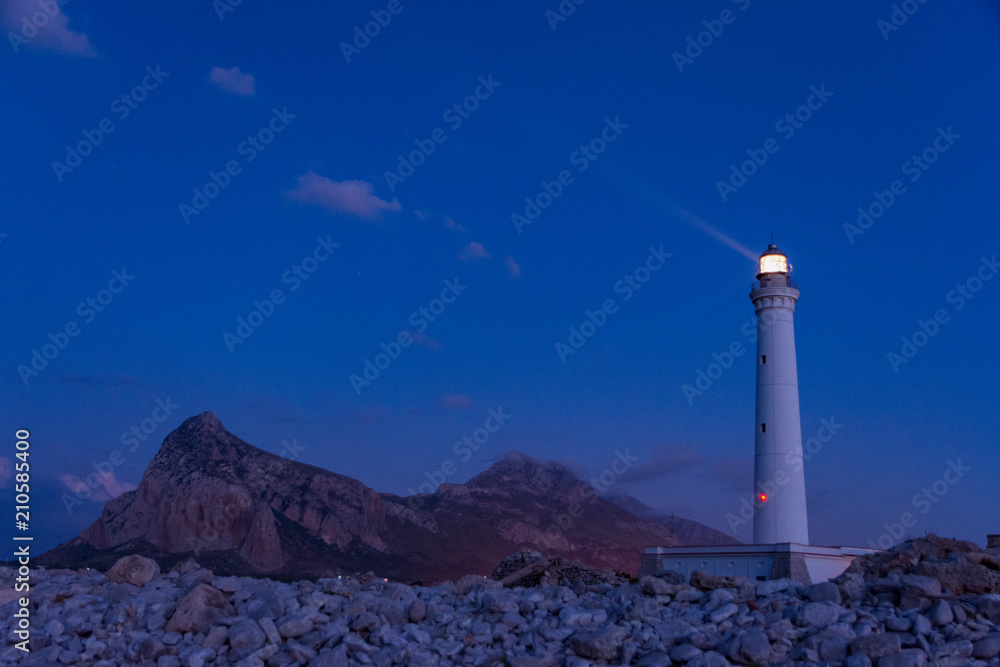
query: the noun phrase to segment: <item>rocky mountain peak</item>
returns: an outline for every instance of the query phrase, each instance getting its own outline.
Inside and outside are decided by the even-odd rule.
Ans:
[[[161,448],[160,453],[165,449],[172,450],[178,454],[199,454],[212,453],[212,446],[225,445],[231,447],[238,443],[264,454],[264,452],[244,442],[229,432],[212,412],[208,411],[187,419],[166,437]]]
[[[563,495],[581,491],[585,484],[558,462],[552,461],[540,461],[516,451],[507,454],[482,473],[467,482],[466,486],[473,490],[494,494],[509,495],[513,494],[539,496]]]
[[[196,432],[206,432],[217,433],[225,430],[224,426],[214,413],[209,410],[198,415],[189,418],[182,423],[178,430],[190,430]]]
[[[258,571],[274,571],[288,561],[283,552],[294,538],[288,531],[306,533],[325,547],[345,549],[357,544],[377,552],[385,548],[381,535],[385,528],[384,506],[379,495],[356,480],[300,462],[289,460],[260,449],[230,433],[213,413],[206,412],[186,420],[163,440],[163,444],[148,466],[137,489],[108,501],[100,519],[80,534],[84,541],[102,550],[141,538],[155,547],[169,553],[236,550],[240,558]]]

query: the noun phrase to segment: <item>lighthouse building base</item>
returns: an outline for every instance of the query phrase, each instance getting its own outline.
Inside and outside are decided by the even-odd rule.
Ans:
[[[699,570],[714,575],[736,575],[759,581],[792,578],[805,585],[822,582],[837,577],[847,569],[853,559],[859,556],[878,552],[872,549],[855,547],[826,547],[788,543],[772,544],[689,546],[679,547],[648,547],[643,555],[639,575],[654,574],[666,570],[674,570],[689,577],[692,572]]]

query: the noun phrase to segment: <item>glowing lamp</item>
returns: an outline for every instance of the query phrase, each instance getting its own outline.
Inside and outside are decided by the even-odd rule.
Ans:
[[[762,503],[766,502],[767,498],[767,494],[763,492],[759,494],[759,501]]]
[[[790,272],[786,256],[774,244],[770,244],[766,252],[760,256],[760,267],[758,277],[768,274],[783,274],[788,275]]]

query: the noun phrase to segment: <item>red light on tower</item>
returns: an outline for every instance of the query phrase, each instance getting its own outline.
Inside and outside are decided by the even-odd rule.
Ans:
[[[762,492],[759,495],[759,501],[762,503],[766,502],[767,498],[767,497],[766,493]]]

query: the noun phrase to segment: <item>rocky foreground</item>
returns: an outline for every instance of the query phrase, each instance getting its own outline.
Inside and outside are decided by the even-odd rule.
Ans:
[[[124,558],[104,575],[96,571],[40,570],[32,574],[31,654],[9,646],[0,650],[0,664],[149,665],[200,667],[210,665],[514,665],[519,666],[608,664],[712,666],[716,665],[801,664],[895,667],[1000,665],[1000,552],[979,550],[974,544],[929,536],[859,560],[839,579],[806,587],[790,580],[760,582],[694,573],[689,580],[671,571],[625,583],[616,575],[525,552],[504,560],[491,578],[472,575],[431,587],[404,585],[373,576],[284,583],[247,577],[220,577],[190,561],[162,574],[155,562],[135,555]],[[0,619],[9,644],[14,642],[15,601],[0,605]],[[12,586],[15,571],[2,568],[0,584]]]

